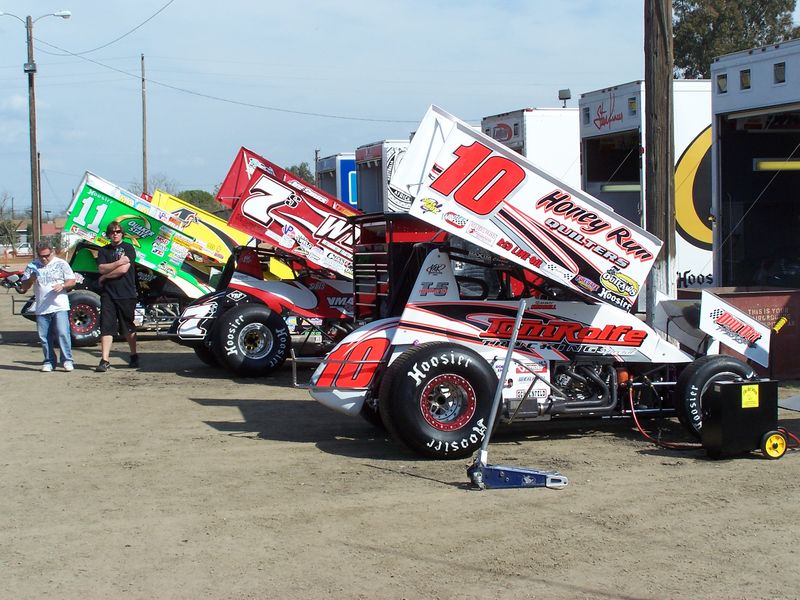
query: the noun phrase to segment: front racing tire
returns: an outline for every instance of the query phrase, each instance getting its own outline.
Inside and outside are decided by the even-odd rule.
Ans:
[[[100,298],[98,294],[87,290],[73,290],[68,295],[70,304],[69,319],[73,347],[84,347],[96,344],[100,338]]]
[[[289,354],[291,339],[287,324],[281,316],[264,306],[256,304],[243,304],[232,308],[219,317],[212,345],[220,364],[237,375],[247,377],[264,376],[281,367]]]
[[[391,435],[419,454],[433,459],[457,459],[471,456],[480,446],[487,432],[490,413],[498,382],[495,372],[485,359],[473,350],[447,342],[431,342],[411,348],[395,360],[388,368],[380,386],[378,407],[382,421]]]
[[[206,365],[212,367],[219,367],[220,364],[214,352],[204,344],[200,344],[192,347],[196,356]]]
[[[693,437],[700,439],[702,426],[702,398],[714,382],[731,381],[739,378],[748,379],[755,377],[753,369],[748,365],[733,357],[725,355],[708,355],[700,358],[689,364],[679,376],[676,387],[676,394],[675,405],[679,420]]]

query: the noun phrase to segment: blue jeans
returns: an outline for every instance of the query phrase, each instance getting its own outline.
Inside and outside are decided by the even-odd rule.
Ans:
[[[59,311],[36,316],[38,334],[41,342],[44,358],[44,362],[50,364],[55,368],[58,364],[56,360],[55,346],[56,342],[60,348],[62,364],[73,361],[70,332],[69,315],[69,311]]]

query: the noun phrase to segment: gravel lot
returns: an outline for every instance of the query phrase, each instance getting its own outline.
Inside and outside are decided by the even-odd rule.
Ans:
[[[11,313],[11,295],[0,290],[0,516],[0,598],[391,598],[553,598],[626,599],[703,598],[800,598],[797,537],[800,532],[800,454],[791,451],[780,461],[768,461],[756,454],[732,460],[711,461],[702,450],[666,451],[644,441],[628,422],[578,422],[518,429],[497,435],[490,448],[490,462],[559,471],[571,479],[567,489],[474,490],[465,475],[466,461],[436,462],[417,459],[364,422],[337,415],[311,400],[305,391],[292,388],[288,367],[276,377],[245,381],[203,366],[192,352],[151,334],[141,336],[141,369],[127,370],[125,344],[115,343],[110,373],[95,374],[99,348],[77,349],[75,372],[38,373],[41,357],[33,323]],[[780,412],[781,425],[800,432],[800,413]],[[673,423],[666,433],[683,440]],[[781,394],[795,393],[798,388],[785,385]]]

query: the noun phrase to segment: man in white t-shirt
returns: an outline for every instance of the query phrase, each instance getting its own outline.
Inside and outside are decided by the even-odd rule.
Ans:
[[[75,275],[68,262],[56,256],[51,242],[43,241],[38,243],[36,248],[37,258],[27,266],[23,274],[21,283],[17,289],[18,293],[26,293],[34,283],[37,328],[44,356],[41,372],[52,372],[57,364],[55,346],[56,342],[60,348],[62,365],[65,371],[72,371],[74,367],[71,345],[69,314],[70,305],[67,292],[75,286]]]

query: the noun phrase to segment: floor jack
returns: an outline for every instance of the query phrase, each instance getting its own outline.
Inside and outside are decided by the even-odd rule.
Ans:
[[[472,483],[481,489],[525,488],[544,487],[555,489],[561,489],[567,486],[568,482],[567,477],[552,471],[543,471],[509,466],[488,464],[488,446],[502,397],[503,383],[506,379],[513,352],[522,320],[530,299],[522,299],[517,313],[516,321],[499,381],[494,397],[489,419],[487,432],[473,464],[468,467],[467,473]]]

